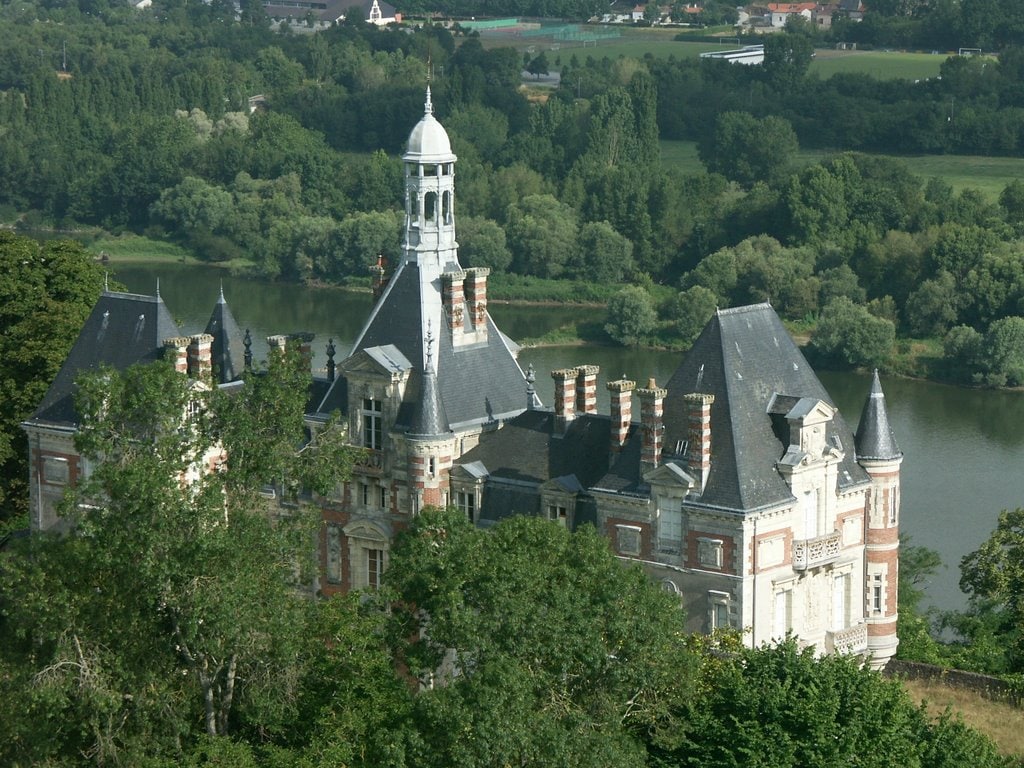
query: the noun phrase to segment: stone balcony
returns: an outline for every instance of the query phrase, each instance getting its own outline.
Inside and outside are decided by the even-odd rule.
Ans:
[[[366,475],[381,476],[384,470],[384,455],[383,451],[368,449],[360,449],[355,458],[354,463],[354,469],[362,474]]]
[[[826,652],[844,655],[866,654],[868,645],[868,633],[866,624],[859,624],[845,629],[826,632]]]
[[[826,564],[839,558],[841,545],[841,531],[834,531],[828,534],[814,538],[794,541],[792,554],[793,568],[797,570],[805,570]]]

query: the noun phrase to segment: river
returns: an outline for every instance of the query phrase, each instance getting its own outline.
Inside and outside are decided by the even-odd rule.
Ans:
[[[928,602],[941,609],[961,608],[966,601],[958,586],[960,560],[989,536],[1000,510],[1024,504],[1024,393],[971,390],[931,383],[883,377],[890,420],[905,458],[902,469],[902,530],[916,543],[939,551],[945,566],[928,585]],[[163,265],[153,267],[117,266],[114,277],[134,292],[153,294],[159,276],[161,295],[186,334],[204,329],[223,282],[224,293],[241,328],[251,328],[256,359],[265,357],[267,334],[307,331],[316,333],[314,366],[325,366],[327,338],[334,338],[339,362],[347,354],[370,308],[370,296],[327,288],[313,288],[224,275],[212,268]],[[661,384],[666,383],[682,356],[678,353],[598,347],[523,348],[519,358],[524,369],[531,364],[537,369],[537,392],[547,405],[552,401],[551,369],[592,363],[600,366],[599,409],[608,410],[603,380],[623,376],[645,384],[652,375]],[[492,302],[489,309],[498,325],[512,339],[535,337],[566,322],[579,308],[513,306]],[[821,372],[820,378],[851,425],[856,424],[870,380],[862,374]]]

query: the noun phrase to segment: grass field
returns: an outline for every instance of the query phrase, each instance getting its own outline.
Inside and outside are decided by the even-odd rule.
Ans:
[[[678,41],[674,39],[679,33],[679,29],[638,28],[623,25],[592,28],[620,32],[620,37],[584,44],[577,42],[555,42],[551,37],[518,37],[513,34],[487,33],[481,36],[487,47],[512,46],[524,53],[528,48],[535,52],[546,51],[554,69],[560,68],[553,63],[557,57],[566,63],[573,54],[583,60],[588,56],[614,59],[620,57],[641,58],[649,54],[658,58],[694,58],[705,52],[737,47],[734,39],[724,35],[721,43]],[[819,49],[809,71],[825,79],[836,73],[856,72],[882,79],[904,78],[914,80],[937,76],[947,54],[910,53],[899,51],[838,51],[830,49]]]
[[[1024,712],[1008,704],[986,699],[975,693],[952,688],[940,682],[904,681],[904,687],[915,701],[927,703],[928,712],[938,717],[947,707],[961,715],[965,723],[984,733],[995,742],[1002,753],[1008,755],[1024,756],[1024,728],[1020,727],[1024,719]]]
[[[1024,179],[1024,158],[946,155],[908,157],[888,156],[907,163],[914,174],[924,179],[935,177],[942,179],[948,183],[958,192],[966,188],[972,188],[980,191],[990,200],[995,202],[1006,185],[1016,179]],[[696,143],[687,141],[661,141],[661,160],[665,166],[675,168],[684,173],[698,173],[704,168],[697,154]],[[808,150],[798,153],[798,164],[804,165],[819,162],[831,153],[819,150]]]

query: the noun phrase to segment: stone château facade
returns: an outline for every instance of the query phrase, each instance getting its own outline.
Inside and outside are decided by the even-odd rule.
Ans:
[[[762,644],[793,634],[819,651],[863,653],[881,666],[895,653],[900,470],[902,455],[892,435],[877,372],[855,435],[769,304],[717,311],[667,384],[608,381],[608,413],[598,413],[597,367],[586,365],[555,371],[554,407],[544,408],[534,392],[534,372],[519,368],[516,344],[501,333],[487,311],[487,270],[460,266],[455,226],[455,157],[444,129],[434,116],[428,88],[423,116],[411,132],[405,154],[405,224],[402,255],[348,356],[314,381],[307,420],[313,429],[340,411],[352,444],[365,449],[353,477],[330,496],[313,499],[322,512],[319,590],[324,594],[376,587],[386,572],[391,540],[426,505],[456,506],[476,525],[487,526],[509,515],[537,515],[571,528],[594,524],[620,559],[636,563],[664,588],[679,595],[690,629],[701,633],[724,627],[747,630],[749,643]],[[73,452],[72,380],[81,370],[103,363],[119,368],[169,352],[185,375],[227,387],[252,360],[222,295],[205,334],[179,339],[161,298],[104,292],[39,411],[25,425],[31,445],[33,529],[40,530],[59,524],[53,509],[65,486],[87,469]]]

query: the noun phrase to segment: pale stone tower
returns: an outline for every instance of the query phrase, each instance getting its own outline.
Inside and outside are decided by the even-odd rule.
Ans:
[[[897,629],[897,615],[900,490],[900,468],[903,456],[892,433],[877,370],[875,370],[870,392],[864,406],[856,436],[857,460],[871,478],[865,513],[865,614],[868,631],[868,649],[873,667],[882,668],[895,653],[898,644]]]

